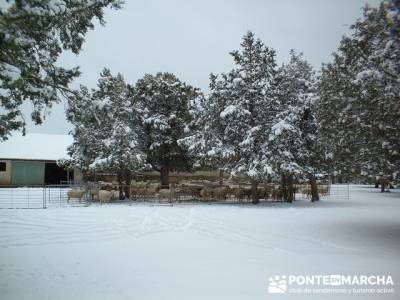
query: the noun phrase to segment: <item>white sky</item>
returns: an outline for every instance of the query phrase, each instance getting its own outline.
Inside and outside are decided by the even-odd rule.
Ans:
[[[277,51],[277,59],[279,63],[287,60],[290,48],[303,52],[305,57],[318,69],[322,62],[328,62],[331,58],[331,53],[335,51],[342,36],[349,32],[348,26],[362,15],[362,8],[366,2],[375,6],[381,1],[375,0],[231,0],[155,0],[137,1],[127,0],[124,9],[117,11],[107,11],[105,18],[107,22],[105,28],[97,25],[94,30],[88,33],[82,52],[77,56],[65,53],[59,63],[67,67],[81,66],[82,76],[74,82],[74,88],[80,84],[95,87],[99,74],[104,67],[110,68],[113,74],[120,72],[128,83],[133,84],[146,73],[173,72],[182,80],[205,91],[208,90],[209,74],[229,71],[234,66],[229,52],[240,47],[241,38],[249,29],[268,45]],[[64,103],[54,106],[44,124],[40,126],[28,125],[28,132],[57,133],[67,133],[70,127],[64,116]],[[31,104],[26,103],[23,110],[28,118]]]

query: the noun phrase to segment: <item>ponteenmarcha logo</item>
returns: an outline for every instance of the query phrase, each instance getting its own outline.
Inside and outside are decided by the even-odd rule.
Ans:
[[[269,278],[269,283],[268,292],[271,293],[285,293],[287,290],[287,284],[286,277],[285,275],[281,276],[276,276],[278,275]]]
[[[389,275],[348,275],[333,274],[329,275],[277,275],[269,277],[268,288],[268,292],[271,293],[345,293],[349,294],[362,293],[394,293],[394,283],[393,278]]]

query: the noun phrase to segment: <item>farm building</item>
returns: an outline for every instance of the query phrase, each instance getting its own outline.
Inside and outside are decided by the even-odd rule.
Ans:
[[[27,134],[25,137],[20,134],[14,134],[7,141],[0,143],[0,185],[17,185],[15,186],[28,185],[61,184],[60,182],[73,180],[80,181],[81,177],[79,170],[69,171],[60,167],[56,163],[57,159],[68,157],[67,152],[67,148],[72,142],[72,137],[67,135],[39,134]]]

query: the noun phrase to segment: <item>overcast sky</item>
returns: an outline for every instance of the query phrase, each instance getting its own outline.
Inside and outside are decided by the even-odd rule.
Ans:
[[[180,79],[207,92],[210,72],[216,73],[229,71],[233,65],[229,52],[238,48],[242,37],[249,29],[268,46],[276,49],[278,64],[287,61],[290,48],[303,52],[306,59],[316,68],[320,68],[321,63],[330,61],[332,52],[336,49],[342,36],[349,32],[348,26],[362,15],[362,8],[366,2],[375,6],[381,1],[375,0],[226,0],[156,0],[137,1],[127,0],[124,9],[117,11],[107,11],[105,18],[107,23],[105,27],[97,25],[94,30],[88,33],[82,52],[77,56],[67,53],[60,60],[60,64],[67,67],[81,66],[82,76],[73,83],[74,88],[80,84],[95,87],[99,74],[104,67],[110,68],[113,74],[120,72],[128,83],[134,83],[146,73],[167,72],[175,73]],[[64,112],[65,103],[53,107],[43,126],[28,125],[28,132],[57,133],[68,133],[70,126],[65,119]],[[29,115],[31,105],[27,103],[24,107],[25,114]]]

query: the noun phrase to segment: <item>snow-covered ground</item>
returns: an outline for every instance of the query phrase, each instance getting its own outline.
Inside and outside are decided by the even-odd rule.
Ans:
[[[173,206],[148,204],[114,204],[99,206],[42,209],[36,210],[0,209],[0,299],[114,299],[345,299],[400,299],[400,191],[382,194],[375,188],[364,186],[350,186],[350,197],[332,197],[314,204],[301,199],[293,204],[228,205],[216,204],[177,205]],[[391,275],[394,282],[395,293],[383,295],[373,294],[352,295],[334,294],[313,295],[295,294],[274,295],[268,293],[268,278],[277,275],[305,275],[309,274],[378,275]]]

